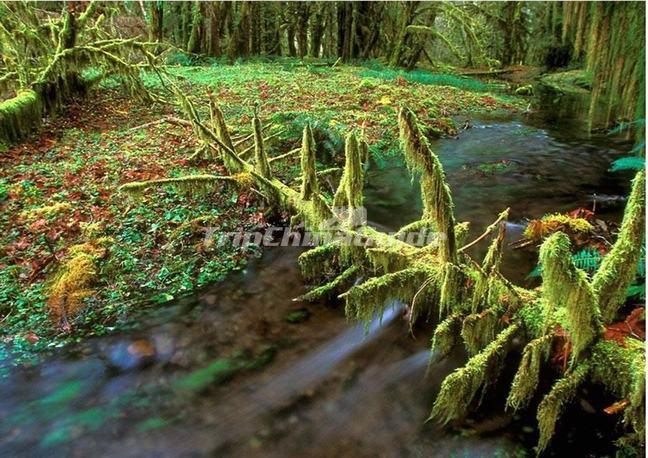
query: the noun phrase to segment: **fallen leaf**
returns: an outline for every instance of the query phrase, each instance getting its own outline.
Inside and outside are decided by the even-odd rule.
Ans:
[[[616,342],[621,346],[625,346],[625,338],[630,337],[641,340],[645,340],[645,324],[644,307],[638,307],[629,314],[624,321],[611,324],[606,326],[604,337],[607,340],[612,340]]]
[[[629,400],[625,399],[618,401],[609,406],[602,410],[606,413],[610,415],[616,414],[620,412],[626,408],[629,404]]]

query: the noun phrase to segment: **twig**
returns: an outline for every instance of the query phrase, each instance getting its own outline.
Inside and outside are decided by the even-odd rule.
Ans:
[[[460,248],[457,252],[462,252],[470,248],[488,236],[492,232],[497,228],[499,223],[507,219],[510,208],[505,209],[498,217],[495,222],[486,228],[485,232],[476,239],[470,243]]]
[[[284,159],[288,157],[296,154],[300,152],[302,148],[297,148],[278,156],[272,157],[267,160],[270,162],[272,162]]]

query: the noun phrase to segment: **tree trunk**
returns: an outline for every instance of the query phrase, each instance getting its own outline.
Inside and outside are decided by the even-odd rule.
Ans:
[[[322,42],[325,24],[325,13],[326,3],[319,3],[311,21],[311,33],[310,56],[313,57],[319,57],[320,53],[320,49],[322,46]]]
[[[324,55],[327,57],[331,57],[335,55],[335,17],[333,5],[332,3],[325,3],[326,13],[326,29],[324,51]]]
[[[407,39],[409,34],[407,28],[412,22],[415,16],[418,5],[419,2],[407,2],[400,12],[400,18],[395,41],[390,56],[389,62],[390,66],[394,67],[403,65],[404,57],[408,50]]]
[[[248,58],[250,50],[250,2],[246,1],[241,3],[238,23],[233,32],[230,38],[228,53],[228,57],[231,61],[238,57]]]
[[[261,54],[261,41],[262,29],[261,8],[262,2],[250,2],[250,53],[253,55],[257,55]]]
[[[299,2],[297,12],[297,40],[299,56],[301,60],[307,55],[308,49],[308,26],[310,9],[310,5],[306,2]]]
[[[203,17],[203,11],[202,13],[203,6],[202,2],[195,1],[192,6],[192,17],[191,26],[188,43],[187,44],[187,50],[192,53],[197,53],[201,51],[201,37]]]
[[[219,1],[210,2],[210,23],[209,32],[208,51],[209,55],[216,57],[221,57],[221,51],[220,38],[222,29],[221,26],[224,22],[222,17],[224,12],[223,4]]]
[[[150,14],[149,37],[149,41],[162,42],[163,40],[163,3],[159,1],[154,1],[150,3]]]

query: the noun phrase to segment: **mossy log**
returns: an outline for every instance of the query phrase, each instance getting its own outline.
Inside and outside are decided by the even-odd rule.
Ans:
[[[33,90],[26,90],[19,93],[13,98],[0,103],[0,141],[9,144],[17,141],[27,136],[35,127],[40,125],[41,120],[43,113],[43,104],[40,95]]]
[[[565,374],[548,392],[538,411],[541,434],[538,451],[549,445],[559,415],[583,383],[604,383],[615,397],[627,400],[627,426],[637,434],[644,430],[638,414],[644,407],[643,386],[640,382],[644,372],[643,348],[634,346],[625,347],[603,340],[602,325],[610,320],[611,313],[601,314],[603,301],[616,312],[618,300],[614,299],[627,280],[612,281],[595,278],[593,283],[572,264],[568,237],[560,231],[552,235],[542,245],[543,285],[539,290],[528,290],[512,285],[499,271],[507,212],[503,212],[479,240],[499,228],[482,263],[477,263],[466,252],[473,242],[461,246],[467,225],[455,223],[451,194],[445,180],[441,164],[424,137],[413,112],[404,107],[399,116],[400,135],[407,163],[422,174],[421,187],[424,209],[421,219],[409,227],[424,228],[432,227],[440,232],[440,238],[420,247],[402,241],[403,229],[395,235],[382,233],[347,215],[340,216],[336,205],[344,205],[352,210],[362,202],[362,179],[363,141],[351,133],[346,140],[346,164],[335,196],[325,196],[319,186],[315,163],[315,145],[309,125],[304,128],[301,151],[302,178],[299,190],[285,184],[272,175],[272,162],[260,165],[246,161],[228,144],[224,130],[219,133],[200,121],[192,104],[184,95],[176,93],[200,140],[225,156],[222,161],[235,165],[236,174],[244,173],[263,194],[275,196],[267,202],[293,215],[292,223],[301,222],[307,230],[325,235],[334,221],[337,234],[343,236],[332,241],[324,237],[320,240],[323,244],[301,255],[298,262],[307,279],[325,284],[304,295],[304,299],[315,299],[343,290],[339,297],[345,301],[347,317],[367,323],[382,312],[391,300],[401,300],[409,306],[411,321],[437,310],[441,320],[432,341],[433,353],[437,358],[448,354],[462,339],[472,355],[466,364],[445,379],[430,416],[445,423],[466,415],[480,391],[484,393],[497,380],[514,338],[523,344],[522,358],[506,404],[515,409],[526,407],[536,394],[541,369],[546,364],[558,329],[572,345],[571,363]],[[643,175],[642,171],[634,181],[632,194],[619,238],[612,251],[633,256],[643,222]],[[624,268],[613,256],[603,273],[618,272]],[[610,376],[604,367],[615,367],[615,371],[624,375],[621,381]],[[257,145],[255,162],[263,162],[262,145]],[[129,186],[144,189],[155,183],[147,182]],[[365,281],[351,286],[357,277]],[[347,243],[359,239],[361,244]]]

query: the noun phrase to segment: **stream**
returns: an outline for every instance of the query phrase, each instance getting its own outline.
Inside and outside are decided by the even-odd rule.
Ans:
[[[396,303],[367,327],[345,321],[341,307],[323,303],[309,304],[292,301],[307,289],[295,265],[300,248],[267,248],[259,259],[252,259],[245,270],[197,293],[146,313],[133,330],[91,340],[49,355],[37,366],[13,369],[0,383],[0,456],[83,456],[156,457],[177,456],[296,457],[507,456],[525,453],[537,440],[532,421],[502,410],[502,400],[454,430],[426,421],[442,379],[466,360],[461,350],[440,361],[428,352],[432,323],[417,326],[410,335]],[[476,236],[507,207],[511,207],[506,242],[519,239],[526,219],[591,205],[596,197],[598,217],[619,222],[624,203],[620,198],[629,190],[629,174],[607,172],[611,162],[631,150],[629,143],[604,136],[587,136],[581,122],[555,110],[545,109],[529,114],[469,118],[471,127],[460,132],[458,139],[439,139],[431,145],[443,163],[454,199],[457,221],[471,221],[471,238]],[[370,164],[365,195],[369,221],[388,231],[419,218],[421,207],[418,183],[407,174],[400,157]],[[537,261],[530,252],[507,249],[503,261],[505,276],[528,287],[527,276]],[[557,441],[555,454],[573,451],[584,442],[575,434]],[[488,242],[477,245],[470,254],[481,260]],[[286,319],[298,310],[301,322]]]

